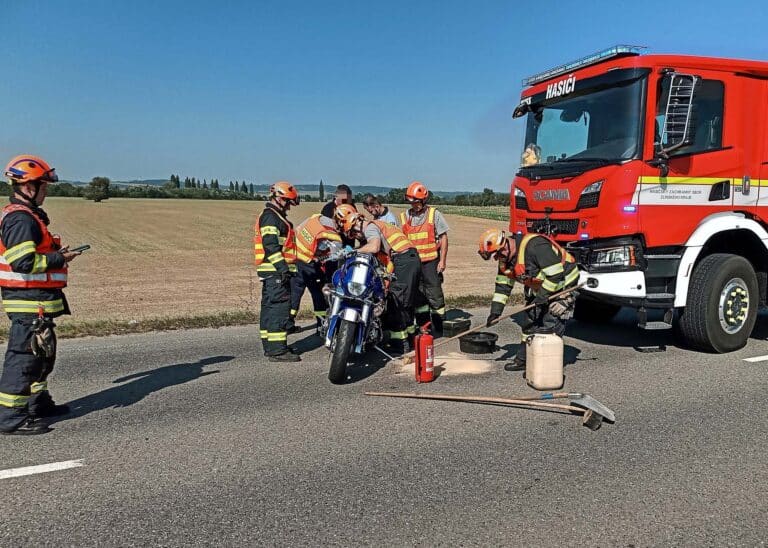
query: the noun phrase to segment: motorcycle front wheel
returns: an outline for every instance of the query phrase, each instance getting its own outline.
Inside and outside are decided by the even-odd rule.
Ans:
[[[330,364],[328,376],[329,380],[334,384],[340,384],[344,382],[346,375],[346,366],[354,343],[354,339],[356,328],[356,323],[346,320],[341,320],[335,334],[330,357]]]

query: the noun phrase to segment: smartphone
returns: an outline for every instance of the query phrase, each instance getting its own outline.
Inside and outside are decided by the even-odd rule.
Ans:
[[[72,252],[82,252],[88,250],[91,246],[87,244],[85,244],[78,247],[70,249],[69,251]]]

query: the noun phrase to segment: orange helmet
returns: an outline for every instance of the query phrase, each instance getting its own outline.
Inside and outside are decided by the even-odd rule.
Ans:
[[[355,212],[351,212],[346,215],[341,223],[341,230],[345,233],[349,233],[354,227],[357,222],[364,220],[364,216],[356,211]]]
[[[350,204],[341,204],[335,208],[334,213],[334,220],[338,229],[343,230],[343,224],[347,216],[354,214],[359,214],[356,208]]]
[[[12,184],[22,184],[35,181],[54,183],[58,181],[58,177],[55,172],[55,169],[50,167],[46,161],[38,157],[29,155],[19,155],[10,160],[5,169],[4,173]]]
[[[413,181],[408,187],[405,194],[406,200],[410,202],[417,201],[426,201],[429,195],[429,192],[425,185],[418,181]]]
[[[270,188],[271,197],[279,197],[284,199],[289,203],[295,205],[300,205],[300,200],[298,192],[294,186],[290,182],[281,181],[273,184]]]
[[[504,246],[507,236],[506,231],[496,228],[492,228],[484,231],[480,236],[478,254],[485,260],[490,259],[492,255],[496,253]]]

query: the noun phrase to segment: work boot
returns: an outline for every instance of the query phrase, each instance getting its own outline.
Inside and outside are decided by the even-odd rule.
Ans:
[[[29,409],[29,415],[32,417],[53,417],[65,415],[70,412],[70,407],[67,405],[56,405],[49,392],[47,390],[38,394],[30,404]]]
[[[431,317],[431,332],[434,338],[440,338],[444,336],[443,329],[443,317],[434,313]]]
[[[505,364],[504,369],[505,371],[509,371],[513,372],[518,371],[524,371],[526,367],[526,363],[525,359],[516,356],[512,362]]]
[[[70,410],[69,406],[65,404],[57,405],[58,404],[53,404],[49,406],[44,406],[41,408],[37,408],[30,414],[35,417],[54,417],[61,416],[69,414]]]
[[[405,341],[401,339],[390,339],[386,345],[385,345],[388,350],[391,354],[397,355],[401,355],[406,352],[405,347]]]
[[[41,420],[33,417],[30,417],[15,429],[11,431],[0,431],[0,434],[5,435],[38,435],[47,433],[53,430],[49,428],[48,424]]]
[[[302,357],[289,351],[282,354],[274,355],[267,356],[269,362],[300,362]]]

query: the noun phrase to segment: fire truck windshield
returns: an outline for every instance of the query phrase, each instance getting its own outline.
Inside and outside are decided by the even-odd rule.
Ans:
[[[552,168],[557,162],[584,163],[584,170],[590,169],[589,162],[601,165],[620,162],[639,157],[641,151],[642,117],[642,100],[646,79],[641,78],[607,87],[588,89],[531,105],[528,113],[522,166],[525,171],[537,171],[536,166]]]

